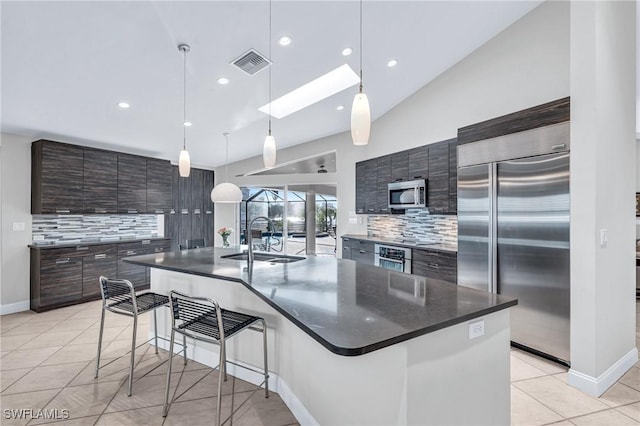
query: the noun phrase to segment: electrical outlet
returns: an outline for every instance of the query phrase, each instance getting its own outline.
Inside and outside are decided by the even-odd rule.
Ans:
[[[484,335],[484,320],[483,320],[475,322],[469,324],[469,339],[473,339]]]

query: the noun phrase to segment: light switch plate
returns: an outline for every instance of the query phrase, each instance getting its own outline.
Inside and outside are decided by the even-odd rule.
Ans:
[[[23,222],[13,222],[12,227],[13,231],[25,231],[25,223]]]
[[[483,320],[475,322],[469,324],[469,339],[473,339],[484,335],[484,320]]]

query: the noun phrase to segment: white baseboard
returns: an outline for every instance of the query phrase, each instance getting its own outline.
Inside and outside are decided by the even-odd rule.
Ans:
[[[10,304],[0,305],[0,315],[5,315],[24,311],[28,311],[30,308],[30,300],[25,300],[27,301],[23,301]]]
[[[269,389],[277,393],[301,425],[318,426],[320,425],[291,390],[284,380],[272,372],[269,372]],[[215,367],[219,358],[219,353],[208,350],[202,347],[196,347],[188,346],[187,357],[192,360],[211,367]],[[258,386],[264,381],[264,375],[238,367],[232,364],[228,364],[228,373],[235,377]],[[169,341],[159,340],[158,347],[169,350]],[[176,344],[182,340],[178,338],[173,352],[179,352],[182,348]],[[228,360],[241,365],[246,365],[245,363],[232,359]],[[153,337],[151,331],[148,336]],[[249,366],[255,369],[255,366]]]
[[[598,377],[593,377],[570,368],[568,375],[568,383],[573,386],[590,395],[598,397],[602,395],[626,373],[629,369],[633,367],[638,360],[638,352],[637,348],[633,348]]]

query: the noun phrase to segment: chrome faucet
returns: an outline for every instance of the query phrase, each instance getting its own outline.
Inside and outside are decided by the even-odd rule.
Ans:
[[[275,226],[272,220],[265,216],[258,216],[251,221],[248,227],[247,231],[248,253],[247,260],[249,265],[253,264],[254,258],[253,252],[252,235],[252,228],[255,221],[259,219],[265,219],[268,223],[268,228],[271,232],[275,232]]]

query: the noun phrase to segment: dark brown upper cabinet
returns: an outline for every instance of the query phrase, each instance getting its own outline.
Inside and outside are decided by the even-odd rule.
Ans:
[[[356,193],[355,195],[356,201],[356,213],[361,214],[366,213],[365,206],[365,162],[357,162],[355,168],[356,175],[355,180]]]
[[[94,149],[84,148],[84,165],[83,169],[84,181],[84,186],[82,191],[83,203],[83,211],[86,213],[117,213],[118,162],[118,154],[114,152]]]
[[[377,163],[377,186],[376,190],[377,204],[376,209],[377,213],[386,214],[390,213],[388,206],[388,185],[391,180],[391,156],[387,156],[379,157]]]
[[[408,178],[409,164],[409,155],[408,151],[402,151],[390,155],[391,159],[391,178],[390,182],[397,182],[409,180]]]
[[[38,214],[83,213],[83,201],[84,151],[82,147],[43,140],[32,143],[32,180],[31,203],[31,214]]]
[[[170,162],[165,160],[151,159],[146,159],[146,209],[148,213],[161,214],[169,214],[172,208],[172,168]]]
[[[428,179],[429,153],[429,145],[423,146],[409,150],[408,155],[408,167],[407,180]]]
[[[431,213],[444,213],[449,212],[449,146],[448,142],[440,142],[435,144],[429,145],[427,195],[427,207]]]
[[[191,192],[189,207],[190,212],[194,214],[202,214],[204,209],[204,201],[202,195],[204,188],[204,170],[200,169],[196,169],[192,168],[190,174],[188,178],[190,180]]]
[[[118,192],[117,196],[119,213],[128,213],[130,214],[143,213],[147,211],[147,187],[146,158],[133,155],[118,153]]]
[[[211,215],[213,214],[213,209],[214,205],[211,199],[211,192],[214,187],[214,172],[210,170],[202,170],[202,178],[203,182],[202,191],[203,209],[203,213]]]

